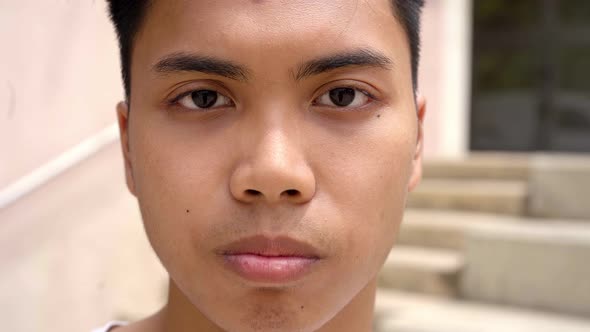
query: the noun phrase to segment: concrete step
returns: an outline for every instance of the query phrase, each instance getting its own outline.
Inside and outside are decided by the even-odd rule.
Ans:
[[[453,297],[457,295],[458,289],[458,280],[459,274],[463,266],[463,261],[460,254],[454,251],[446,250],[436,250],[416,247],[400,246],[394,246],[381,271],[379,277],[379,283],[380,287],[411,291],[448,297]]]
[[[590,267],[587,263],[590,252],[590,223],[569,220],[541,219],[471,213],[443,211],[417,211],[409,210],[406,214],[397,242],[400,247],[408,245],[452,248],[462,252],[465,268],[461,271],[459,291],[459,297],[485,302],[500,303],[586,316],[590,317]]]
[[[414,208],[447,209],[517,215],[522,215],[526,213],[527,187],[527,182],[511,180],[481,180],[431,179],[426,179],[410,194],[407,207]]]
[[[563,315],[515,308],[503,306],[489,305],[430,296],[380,289],[377,293],[374,324],[374,332],[517,332],[585,332],[590,331],[590,320]]]
[[[493,225],[499,223],[522,222],[536,222],[532,219],[526,219],[518,216],[502,215],[484,213],[448,210],[426,209],[406,209],[397,240],[397,244],[402,245],[458,250],[464,250],[467,234],[471,229],[480,225]]]
[[[457,160],[427,160],[424,165],[424,174],[425,178],[445,178],[468,179],[477,179],[481,178],[488,179],[526,180],[528,178],[530,165],[530,154],[487,152],[476,152],[463,159]]]
[[[460,288],[462,297],[485,302],[502,303],[590,317],[590,264],[588,264],[590,255],[590,224],[586,223],[554,220],[541,222],[525,222],[481,224],[473,228],[467,233],[464,252],[465,268],[461,276]]]

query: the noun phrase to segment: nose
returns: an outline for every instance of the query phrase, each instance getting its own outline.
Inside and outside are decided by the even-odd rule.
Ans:
[[[241,144],[244,148],[245,156],[233,171],[230,180],[230,190],[232,195],[236,200],[246,203],[262,202],[273,203],[286,202],[294,204],[302,204],[309,201],[314,195],[316,190],[316,181],[313,171],[306,162],[302,149],[295,141],[295,137],[290,137],[282,130],[277,130],[258,135],[250,135],[249,139]]]

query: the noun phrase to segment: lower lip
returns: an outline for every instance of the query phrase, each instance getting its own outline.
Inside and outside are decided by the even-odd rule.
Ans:
[[[292,282],[302,278],[310,271],[313,264],[319,260],[317,258],[294,256],[263,256],[252,254],[233,254],[224,256],[226,264],[230,269],[242,277],[250,281],[264,283],[281,283]]]

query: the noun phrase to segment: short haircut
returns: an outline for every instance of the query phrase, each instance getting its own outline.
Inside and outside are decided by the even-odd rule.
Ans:
[[[118,39],[120,51],[122,75],[126,98],[129,100],[131,89],[130,83],[131,71],[131,54],[136,35],[153,0],[108,0],[110,16],[115,28]],[[409,44],[411,59],[411,67],[413,87],[415,91],[417,87],[417,80],[420,51],[420,18],[424,0],[391,0],[394,15],[404,29]]]

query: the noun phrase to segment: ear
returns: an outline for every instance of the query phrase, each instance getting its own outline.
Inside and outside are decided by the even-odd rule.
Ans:
[[[408,191],[412,191],[419,183],[422,177],[422,169],[423,139],[423,124],[426,111],[426,101],[423,95],[417,93],[416,97],[417,119],[418,123],[417,130],[417,141],[412,163],[412,171],[409,182],[408,187]]]
[[[126,182],[128,189],[134,196],[136,195],[135,188],[135,183],[133,175],[133,167],[129,144],[129,107],[127,102],[122,101],[118,103],[116,108],[119,128],[121,145],[123,156],[125,171]]]

